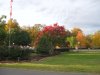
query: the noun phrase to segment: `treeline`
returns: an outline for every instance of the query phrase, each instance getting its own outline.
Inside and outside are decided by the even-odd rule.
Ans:
[[[94,34],[84,35],[84,31],[83,31],[79,28],[73,28],[73,29],[69,31],[70,30],[64,29],[66,28],[58,24],[57,23],[52,25],[46,26],[47,25],[36,24],[32,27],[25,27],[21,28],[19,24],[16,20],[12,19],[9,19],[6,23],[6,20],[5,22],[6,16],[3,15],[0,19],[0,46],[9,46],[9,43],[11,47],[14,46],[20,46],[20,47],[24,46],[28,46],[36,48],[36,52],[39,53],[43,53],[52,54],[55,47],[56,48],[61,47],[76,48],[74,47],[83,48],[100,48],[100,31],[95,32]]]

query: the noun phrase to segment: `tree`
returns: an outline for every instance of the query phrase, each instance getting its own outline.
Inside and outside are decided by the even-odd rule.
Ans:
[[[50,50],[52,51],[48,51],[51,53],[49,54],[53,54],[53,51],[56,46],[56,45],[60,44],[61,46],[64,41],[65,43],[66,32],[64,27],[63,26],[59,26],[57,23],[52,26],[45,26],[42,31],[40,31],[36,40],[35,44],[38,46],[39,42],[43,36],[46,36],[51,43],[50,46],[51,44],[51,49]]]
[[[76,46],[79,46],[81,48],[85,48],[86,46],[86,39],[85,35],[84,35],[82,30],[79,28],[74,28],[73,27],[72,34],[76,39],[76,44],[75,42]]]
[[[44,26],[40,24],[36,24],[32,27],[28,27],[24,30],[28,32],[31,38],[31,46],[34,46],[34,43],[36,39],[37,38],[39,33],[43,28]]]
[[[86,46],[86,39],[84,35],[81,31],[78,31],[76,38],[77,39],[77,43],[79,46],[80,47],[85,48]]]
[[[11,36],[15,38],[14,39],[12,38],[14,43],[16,44],[14,45],[20,45],[18,46],[22,45],[25,46],[30,44],[31,42],[31,40],[29,34],[25,31],[19,31],[17,32]]]
[[[74,36],[71,34],[73,33],[68,30],[66,30],[66,35],[67,37]]]
[[[100,48],[100,31],[97,31],[93,36],[92,41],[94,49],[95,48]]]
[[[69,42],[71,48],[74,48],[76,43],[76,38],[74,36],[70,36],[66,38],[66,42]]]
[[[6,36],[6,33],[4,29],[0,28],[0,45],[4,45],[5,40]]]
[[[76,37],[79,31],[81,32],[83,31],[79,28],[74,28],[70,31],[72,31],[72,35]]]
[[[59,26],[57,23],[52,26],[48,26],[44,27],[43,32],[44,35],[48,36],[48,37],[52,42],[55,47],[57,43],[58,44],[62,44],[63,40],[65,43],[66,32],[64,27],[63,26]]]
[[[18,46],[22,45],[23,46],[29,45],[31,42],[30,36],[29,36],[28,32],[27,32],[23,30],[13,29],[15,30],[11,30],[10,37],[10,42],[12,46],[13,44]],[[6,40],[6,44],[8,44],[9,34]]]
[[[14,19],[9,19],[4,28],[7,34],[6,41],[5,39],[6,43],[5,41],[6,45],[10,44],[8,45],[12,44],[11,45],[15,42],[11,41],[13,40],[12,36],[13,38],[12,34],[13,36],[13,31],[20,30],[20,28],[18,22]]]
[[[51,42],[46,36],[42,36],[38,44],[37,49],[36,49],[38,54],[46,54],[44,55],[50,54],[50,53],[52,46]]]
[[[3,14],[0,18],[0,22],[4,22],[4,20],[3,19],[7,17],[4,15]]]
[[[3,30],[6,23],[5,18],[6,20],[6,16],[4,15],[3,14],[0,18],[0,28],[3,28]]]
[[[4,27],[6,23],[5,18],[7,17],[4,15],[3,14],[0,18],[0,45],[4,45],[5,40],[6,36],[6,33]]]
[[[87,35],[86,38],[86,46],[87,48],[91,48],[93,46],[92,43],[92,36],[94,35]]]
[[[9,19],[6,25],[5,26],[5,30],[8,31],[9,31],[10,28],[10,30],[15,29],[20,29],[18,22],[14,19]]]

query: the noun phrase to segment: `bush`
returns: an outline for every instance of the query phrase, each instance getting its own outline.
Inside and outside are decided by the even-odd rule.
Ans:
[[[0,60],[4,60],[5,58],[9,56],[9,52],[7,47],[3,46],[1,47],[0,45]]]
[[[0,59],[3,60],[9,59],[12,60],[18,60],[19,57],[20,59],[21,60],[25,60],[30,58],[30,54],[32,53],[32,50],[26,48],[26,49],[18,47],[13,47],[9,48],[4,46],[2,47],[0,47]]]
[[[48,41],[50,40],[45,36],[43,36],[40,40],[37,46],[36,51],[38,54],[45,54],[43,55],[49,54],[49,53],[52,47],[51,42],[52,41]]]

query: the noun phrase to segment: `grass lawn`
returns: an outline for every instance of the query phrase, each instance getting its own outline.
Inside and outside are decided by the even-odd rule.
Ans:
[[[96,73],[100,73],[100,51],[95,51],[97,52],[91,51],[93,52],[89,51],[84,51],[86,52],[71,52],[67,53],[67,52],[62,53],[59,55],[54,56],[45,58],[39,61],[33,61],[29,63],[2,63],[1,62],[0,67],[8,67],[21,68],[28,69],[43,70],[56,71],[71,72],[85,72]]]

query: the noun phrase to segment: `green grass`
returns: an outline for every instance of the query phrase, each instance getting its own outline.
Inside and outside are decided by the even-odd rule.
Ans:
[[[57,71],[70,72],[85,72],[96,73],[100,73],[100,51],[93,52],[89,52],[90,51],[86,52],[72,52],[66,53],[68,52],[62,53],[59,55],[54,56],[45,58],[39,61],[35,61],[35,62],[33,61],[29,63],[10,63],[12,64],[8,63],[4,64],[5,63],[0,64],[0,67],[8,67],[21,68],[28,69],[43,70]]]
[[[97,52],[90,52],[92,53],[86,52],[80,52],[76,53],[78,52],[75,52],[71,53],[63,53],[60,55],[59,55],[52,57],[46,58],[41,60],[39,63],[45,64],[56,65],[89,65],[87,66],[92,65],[92,66],[95,65],[99,65],[100,63],[100,51],[99,53]]]

